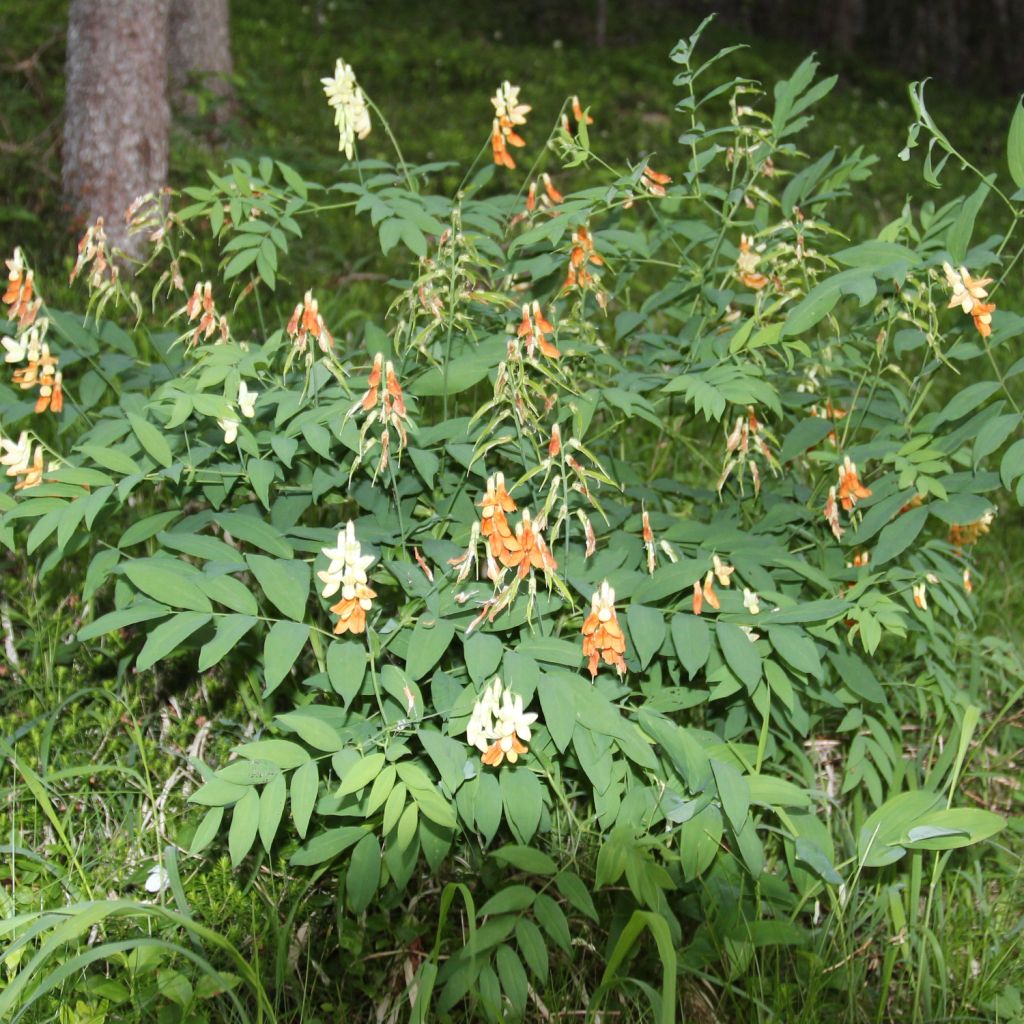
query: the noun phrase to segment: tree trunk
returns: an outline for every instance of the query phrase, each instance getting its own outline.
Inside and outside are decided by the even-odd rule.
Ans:
[[[103,216],[111,244],[138,258],[146,242],[139,236],[129,240],[123,213],[137,196],[162,188],[167,181],[169,112],[166,96],[166,51],[168,0],[71,0],[68,29],[63,174],[65,200],[77,227]]]
[[[230,41],[228,0],[170,0],[170,17],[168,37],[168,77],[171,101],[174,107],[193,115],[200,113],[195,95],[187,91],[190,85],[198,85],[213,94],[214,102],[210,115],[214,122],[222,125],[231,114],[233,91],[229,80],[233,69]]]

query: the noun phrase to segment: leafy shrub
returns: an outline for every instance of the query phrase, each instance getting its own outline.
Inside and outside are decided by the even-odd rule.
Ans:
[[[199,854],[224,830],[232,862],[282,852],[292,866],[334,871],[348,913],[404,907],[414,879],[435,878],[439,926],[410,993],[414,1020],[471,999],[488,1020],[526,1014],[531,987],[545,982],[551,950],[572,958],[574,930],[610,912],[603,997],[645,927],[662,955],[662,993],[644,989],[664,1021],[674,1018],[676,969],[740,975],[759,946],[814,945],[821,913],[841,920],[854,881],[908,858],[978,843],[1003,827],[1001,816],[956,800],[980,712],[959,684],[971,647],[973,546],[989,530],[999,483],[1024,492],[1024,442],[1004,349],[1022,326],[963,266],[1000,268],[1002,285],[1019,202],[985,176],[972,196],[904,212],[875,238],[849,244],[835,216],[873,161],[859,152],[806,160],[795,140],[833,84],[805,60],[764,111],[758,86],[741,78],[703,94],[696,34],[673,49],[684,119],[681,154],[617,167],[592,149],[585,107],[568,100],[544,147],[509,83],[496,94],[490,165],[470,167],[452,199],[429,192],[445,165],[349,161],[331,186],[305,180],[280,160],[236,161],[177,205],[153,195],[128,213],[154,240],[152,302],[169,313],[165,331],[142,325],[142,306],[94,225],[73,270],[89,282],[89,315],[38,307],[21,253],[10,262],[8,351],[19,369],[2,396],[9,423],[35,410],[30,429],[2,443],[13,491],[0,493],[4,543],[39,556],[43,575],[82,562],[81,598],[95,617],[77,635],[82,646],[116,630],[138,636],[137,672],[182,654],[260,690],[260,733],[190,796],[205,811],[189,844]],[[307,219],[344,209],[371,220],[384,256],[416,257],[415,276],[397,281],[386,325],[325,313],[328,283],[290,282],[287,261]],[[385,121],[341,64],[330,90],[345,146]],[[912,143],[929,136],[928,180],[953,150],[917,92]],[[1003,201],[1015,218],[1006,236],[973,243],[973,224],[984,201]],[[1024,121],[1018,112],[1010,136],[1010,175],[1024,188]],[[528,152],[537,153],[516,196],[495,185]],[[195,232],[219,246],[216,273],[187,249]],[[988,359],[994,379],[955,389],[959,370]],[[603,185],[571,191],[573,167],[604,171]],[[938,720],[943,734],[904,736],[909,721]],[[99,318],[115,308],[136,310],[134,326]],[[464,928],[447,927],[457,899]]]

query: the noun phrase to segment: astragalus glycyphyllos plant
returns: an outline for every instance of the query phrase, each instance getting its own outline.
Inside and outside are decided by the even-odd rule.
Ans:
[[[805,948],[804,972],[823,966],[855,881],[898,862],[914,864],[993,836],[1004,819],[958,798],[980,713],[959,686],[972,625],[973,546],[991,526],[998,485],[1024,487],[1024,441],[1004,348],[1022,324],[980,269],[1006,277],[1021,202],[985,178],[974,196],[905,212],[873,239],[844,239],[832,212],[873,163],[861,153],[807,160],[793,141],[832,85],[806,60],[766,106],[759,86],[741,78],[702,93],[707,67],[693,63],[699,32],[673,49],[684,129],[679,150],[616,167],[592,147],[592,113],[573,97],[541,147],[519,134],[531,111],[508,81],[496,91],[490,137],[453,198],[429,193],[435,166],[350,159],[333,185],[308,182],[279,160],[234,161],[179,206],[154,196],[129,213],[154,242],[152,258],[133,283],[115,274],[98,225],[79,251],[94,306],[87,318],[37,305],[23,254],[10,261],[8,357],[17,375],[2,396],[11,430],[2,459],[17,492],[0,494],[4,542],[40,556],[40,572],[82,563],[81,596],[92,616],[78,642],[140,626],[137,672],[177,655],[260,685],[260,733],[190,796],[205,811],[190,848],[199,854],[224,830],[232,861],[286,852],[292,866],[331,866],[348,912],[401,907],[425,876],[441,891],[437,943],[415,969],[413,1019],[471,1000],[487,1019],[522,1016],[555,948],[572,957],[574,935],[602,898],[610,952],[602,996],[641,929],[649,928],[665,963],[659,1016],[675,1016],[675,969],[737,977],[763,944]],[[383,323],[331,320],[344,303],[324,282],[290,281],[287,262],[305,218],[345,216],[369,214],[385,258],[399,247],[417,259]],[[343,62],[325,83],[346,157],[384,119]],[[98,320],[150,274],[167,330]],[[972,246],[974,219],[991,190],[1014,212],[1007,235]],[[1024,113],[1010,133],[1010,174],[1024,187]],[[857,958],[831,969],[820,984],[859,988],[863,967]],[[989,359],[995,379],[956,391],[957,368]],[[221,258],[208,268],[189,249],[193,233],[208,233]],[[463,932],[443,927],[456,894],[464,901]],[[915,719],[936,724],[930,734],[903,731]],[[572,190],[574,167],[598,183]]]

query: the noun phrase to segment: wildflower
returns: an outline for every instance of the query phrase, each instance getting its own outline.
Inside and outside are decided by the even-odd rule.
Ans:
[[[382,375],[383,361],[383,354],[378,352],[375,356],[369,377],[367,390],[362,397],[350,411],[349,416],[361,409],[366,412],[371,409],[377,404],[379,387]]]
[[[947,262],[942,265],[948,283],[953,291],[947,308],[960,307],[964,313],[970,315],[978,332],[984,337],[988,337],[991,333],[992,314],[996,308],[995,304],[982,301],[988,294],[985,286],[992,282],[991,278],[972,279],[966,268],[962,267],[957,271]]]
[[[29,340],[27,334],[22,334],[19,338],[13,338],[5,335],[0,341],[6,351],[4,358],[4,363],[18,363],[23,361],[27,358]]]
[[[977,520],[967,524],[951,524],[948,535],[949,543],[958,548],[976,544],[980,537],[988,533],[996,513],[994,509],[989,509]]]
[[[157,894],[165,890],[170,885],[170,879],[167,871],[162,865],[156,865],[150,871],[144,884],[145,890],[150,893]]]
[[[413,551],[414,559],[426,578],[431,583],[435,582],[433,572],[421,554],[418,547],[413,546]]]
[[[27,447],[24,451],[21,459],[16,463],[9,465],[6,476],[21,477],[16,482],[14,486],[15,491],[35,487],[42,482],[44,451],[42,445],[36,445],[33,453],[33,445],[29,442]]]
[[[480,536],[480,524],[474,521],[471,528],[470,541],[464,554],[456,558],[449,559],[448,563],[457,569],[456,582],[461,583],[468,577],[471,567],[477,563],[477,548]]]
[[[833,534],[837,540],[841,539],[845,531],[840,525],[835,486],[831,486],[829,490],[825,505],[823,510],[823,514],[829,524]]]
[[[649,516],[647,510],[643,508],[641,517],[642,525],[642,537],[646,554],[646,560],[648,572],[653,575],[657,564],[653,532],[649,520]]]
[[[592,524],[588,516],[581,510],[577,510],[577,515],[584,527],[585,546],[584,557],[589,559],[596,551],[596,535]]]
[[[845,456],[842,465],[838,468],[839,488],[839,499],[845,511],[851,511],[857,501],[871,496],[872,491],[862,485],[859,479],[856,464],[851,461],[849,456]]]
[[[848,568],[858,568],[866,566],[869,562],[869,552],[866,550],[862,550],[855,553],[851,561],[846,563]]]
[[[746,588],[743,589],[743,604],[745,609],[752,615],[758,615],[760,611],[759,599],[757,593]]]
[[[520,87],[513,87],[506,79],[491,99],[496,115],[492,123],[491,143],[494,163],[512,170],[516,165],[506,146],[524,147],[526,142],[515,130],[516,126],[526,125],[526,115],[533,108],[518,101]]]
[[[678,555],[667,540],[663,539],[659,542],[659,546],[663,552],[672,564],[678,563]]]
[[[963,585],[965,592],[969,594],[973,592],[973,586],[970,568],[965,567],[963,571]]]
[[[79,273],[91,262],[95,264],[89,276],[89,288],[98,288],[103,282],[104,276],[109,272],[111,283],[118,278],[118,269],[109,262],[106,244],[107,240],[103,217],[99,217],[94,224],[89,226],[78,244],[76,261],[69,277],[69,284],[74,282]]]
[[[592,677],[596,677],[599,661],[601,657],[621,675],[627,671],[623,657],[625,649],[625,639],[615,611],[615,593],[605,580],[593,594],[591,611],[585,620],[582,627],[584,657],[588,658],[588,667]]]
[[[548,458],[553,460],[559,456],[562,446],[560,424],[553,424],[548,446]]]
[[[588,125],[593,124],[593,118],[589,114],[584,112],[579,99],[577,95],[573,95],[571,99],[571,106],[574,117],[577,123],[584,123]]]
[[[545,172],[540,176],[547,196],[553,204],[561,203],[565,197],[557,190],[553,184],[549,174]]]
[[[198,317],[199,321],[193,332],[190,344],[194,345],[198,343],[201,337],[206,340],[214,333],[218,325],[216,308],[212,294],[212,284],[209,280],[205,282],[197,282],[192,294],[186,304],[185,311],[190,323]]]
[[[236,441],[238,432],[239,420],[229,417],[217,420],[217,423],[224,433],[224,442],[227,444],[232,444]]]
[[[255,403],[259,396],[259,392],[249,390],[244,380],[239,382],[238,403],[241,414],[247,418],[253,418],[255,414]]]
[[[751,249],[752,239],[745,234],[741,234],[739,253],[737,260],[737,272],[741,281],[745,286],[754,290],[759,290],[765,287],[769,281],[768,277],[756,271],[760,260],[759,252]],[[763,246],[759,248],[763,250]]]
[[[698,615],[702,614],[703,606],[705,602],[712,608],[716,610],[720,609],[720,603],[713,586],[714,574],[713,570],[709,570],[702,583],[698,581],[694,584],[693,599],[693,614]]]
[[[52,355],[47,344],[43,342],[36,351],[32,351],[30,346],[27,365],[15,370],[12,377],[13,383],[23,390],[39,386],[47,382],[54,375],[58,361],[57,357]]]
[[[378,595],[368,585],[367,570],[374,560],[374,555],[362,555],[360,542],[356,539],[354,524],[349,520],[344,531],[339,531],[336,547],[321,549],[330,561],[328,569],[317,573],[324,585],[322,596],[327,599],[341,591],[341,598],[329,610],[339,616],[334,628],[334,633],[339,635],[348,632],[355,634],[364,633],[366,626],[366,613],[372,607],[372,598]]]
[[[740,625],[739,628],[743,631],[747,638],[751,643],[755,643],[760,638],[760,634],[753,630],[752,626],[746,625]]]
[[[32,444],[26,432],[22,430],[16,442],[0,436],[0,461],[0,465],[8,467],[6,475],[14,477],[16,470],[27,467],[31,459]]]
[[[334,76],[321,79],[329,106],[335,109],[335,125],[339,132],[339,152],[344,152],[347,159],[352,160],[354,153],[355,138],[364,139],[370,134],[372,127],[369,110],[365,95],[357,83],[353,69],[339,58],[336,63]]]
[[[326,327],[318,308],[318,302],[312,295],[312,291],[308,290],[305,294],[302,302],[296,305],[291,318],[286,328],[287,335],[292,338],[297,351],[306,352],[307,336],[312,335],[317,341],[322,352],[327,353],[334,345],[333,337]]]
[[[542,354],[549,358],[558,359],[561,354],[557,347],[548,341],[546,335],[552,334],[555,328],[544,316],[538,302],[534,301],[532,305],[532,318],[530,305],[525,303],[522,307],[522,316],[516,336],[524,340],[528,356],[533,357],[535,348],[539,348]]]
[[[670,176],[665,174],[654,171],[651,167],[645,166],[642,172],[640,183],[644,186],[649,193],[658,197],[662,197],[666,195],[665,185],[670,184],[672,180]]]
[[[592,237],[586,227],[581,226],[573,233],[572,240],[573,244],[570,254],[570,263],[566,278],[563,284],[563,291],[576,286],[585,289],[592,285],[595,281],[595,276],[589,269],[590,265],[597,266],[604,266],[604,260],[594,248]]]
[[[529,510],[524,509],[521,520],[516,526],[514,536],[502,536],[501,541],[504,549],[498,560],[507,568],[516,568],[520,579],[524,579],[532,568],[550,572],[557,570],[557,564],[543,538],[540,528],[531,521]]]
[[[537,720],[538,714],[525,711],[523,698],[503,686],[500,678],[496,677],[490,686],[486,688],[474,707],[467,729],[467,741],[482,752],[481,761],[488,766],[498,767],[505,758],[512,764],[516,763],[520,755],[529,752],[525,744],[531,739],[531,725]]]
[[[20,330],[31,326],[41,306],[41,299],[37,298],[33,302],[34,275],[32,269],[27,269],[21,247],[15,247],[12,259],[5,260],[8,271],[8,284],[1,300],[9,307],[8,315],[10,319],[17,320]]]
[[[928,611],[928,606],[926,590],[926,584],[922,581],[921,583],[913,585],[912,590],[914,604],[921,610]]]
[[[38,414],[48,410],[54,413],[61,413],[63,406],[62,371],[57,371],[46,376],[40,381],[39,394],[34,410]]]
[[[487,479],[485,495],[479,505],[481,512],[480,533],[488,543],[490,553],[496,560],[502,560],[507,550],[507,542],[514,537],[507,519],[507,513],[516,511],[517,505],[506,490],[503,474],[499,472]]]
[[[727,588],[731,585],[730,579],[735,570],[735,568],[722,561],[717,554],[713,556],[713,572],[720,585]]]

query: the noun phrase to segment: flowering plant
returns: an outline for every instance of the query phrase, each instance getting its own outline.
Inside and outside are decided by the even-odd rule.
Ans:
[[[696,115],[698,32],[673,50],[690,125],[681,152],[616,168],[594,152],[582,103],[567,101],[518,196],[500,191],[529,109],[507,81],[493,98],[492,165],[470,171],[455,198],[429,194],[431,168],[371,161],[346,167],[331,188],[378,229],[383,260],[399,245],[416,260],[414,280],[394,285],[390,319],[353,323],[314,281],[294,287],[283,272],[302,214],[324,216],[320,186],[280,163],[236,161],[158,225],[150,267],[170,296],[168,329],[119,326],[45,307],[20,250],[9,261],[7,362],[19,364],[4,397],[4,423],[31,423],[1,443],[12,490],[0,492],[0,537],[13,549],[43,553],[40,571],[82,562],[80,645],[139,626],[135,668],[143,672],[178,653],[257,688],[261,731],[227,765],[205,767],[191,801],[206,809],[190,846],[198,854],[226,827],[231,860],[283,851],[294,867],[339,863],[349,911],[398,900],[418,870],[459,882],[487,857],[537,874],[536,886],[513,882],[480,910],[479,942],[422,964],[416,1006],[453,1006],[475,983],[524,1010],[511,933],[535,973],[534,931],[570,954],[568,915],[593,915],[592,891],[622,892],[623,907],[657,915],[674,938],[706,928],[709,900],[727,899],[738,922],[769,912],[801,919],[817,900],[841,908],[843,879],[917,852],[974,844],[1003,827],[991,810],[954,806],[960,764],[936,752],[906,765],[900,726],[911,688],[947,711],[966,750],[972,719],[959,702],[956,634],[973,623],[970,576],[1000,482],[1024,492],[1021,416],[996,355],[1021,325],[965,267],[1000,266],[1005,244],[971,243],[977,204],[959,200],[916,220],[909,212],[874,239],[838,248],[834,209],[872,163],[861,154],[804,165],[792,138],[834,80],[815,83],[811,60],[777,86],[771,113],[750,108],[751,83],[735,80],[722,126],[707,129]],[[343,61],[325,85],[347,159],[370,130],[370,102]],[[998,377],[938,400],[937,376],[982,355]],[[187,228],[208,231],[222,258],[185,282]],[[538,849],[561,831],[595,847],[592,870]],[[815,753],[818,742],[849,742],[839,789]],[[105,273],[84,280],[108,302],[131,301],[130,281]],[[606,181],[573,190],[572,168],[599,165]],[[838,839],[821,822],[836,811],[847,825]],[[945,311],[957,305],[972,317],[967,331]],[[1024,176],[1024,153],[1011,154],[1011,170]],[[81,251],[99,252],[100,224]]]

